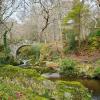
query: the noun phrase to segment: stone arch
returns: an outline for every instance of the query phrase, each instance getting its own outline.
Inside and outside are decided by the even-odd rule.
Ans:
[[[16,58],[19,53],[19,50],[24,47],[27,46],[31,46],[33,45],[25,44],[27,45],[22,45],[17,48],[16,53]]]
[[[20,48],[24,47],[25,46],[31,46],[37,44],[35,43],[37,42],[33,41],[28,40],[27,42],[23,41],[21,41],[17,43],[13,43],[9,45],[9,46],[11,50],[10,52],[12,56],[13,55],[16,59],[17,56],[16,56]]]

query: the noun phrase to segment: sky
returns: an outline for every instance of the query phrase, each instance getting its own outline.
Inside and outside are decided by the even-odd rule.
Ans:
[[[9,15],[11,11],[13,11],[20,4],[20,6],[19,9],[17,9],[17,11],[12,14],[9,20],[13,19],[13,20],[15,20],[17,23],[22,24],[26,17],[26,15],[29,16],[30,13],[29,13],[30,12],[30,8],[32,8],[30,7],[31,5],[30,6],[26,5],[27,6],[27,10],[26,11],[24,9],[23,7],[24,7],[23,2],[21,2],[22,0],[16,0],[16,2],[15,5],[12,8],[9,9],[6,14],[5,17]],[[87,3],[90,3],[93,7],[92,9],[94,9],[95,7],[94,7],[95,3],[90,3],[91,0],[87,0]],[[9,0],[6,0],[7,1],[8,8],[10,6],[10,2],[8,2]],[[30,1],[26,0],[26,1],[28,4],[30,3],[28,3]],[[69,0],[63,0],[63,1],[69,1]],[[73,1],[73,0],[70,0],[70,1]],[[21,3],[22,3],[22,4]],[[28,11],[27,11],[28,10]],[[25,11],[25,12],[24,11]]]

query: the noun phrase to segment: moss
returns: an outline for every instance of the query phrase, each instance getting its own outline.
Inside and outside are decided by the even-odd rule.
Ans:
[[[33,100],[34,97],[35,99],[36,100],[49,100],[44,97],[37,95],[33,93],[32,89],[27,89],[20,87],[22,86],[12,84],[10,83],[11,84],[1,83],[0,86],[0,96],[2,99],[3,100],[13,99],[14,100],[18,99],[23,100]]]
[[[52,73],[56,72],[56,71],[50,68],[46,67],[34,66],[36,67],[32,67],[32,69],[34,69],[39,73],[41,74],[46,73]]]
[[[91,100],[91,96],[88,92],[88,91],[82,84],[78,82],[73,82],[75,81],[71,82],[66,81],[68,82],[62,81],[58,81],[57,83],[59,87],[59,90],[64,93],[67,92],[72,94],[73,96],[73,100]]]
[[[34,76],[35,77],[40,77],[40,76],[36,71],[36,70],[27,69],[23,69],[19,67],[10,65],[6,65],[6,66],[1,67],[0,72],[0,76],[7,77],[11,77],[9,78],[17,76],[27,77],[31,77],[30,78]]]
[[[13,100],[17,100],[15,99],[20,98],[22,100],[40,100],[71,100],[91,100],[88,98],[91,98],[89,93],[87,92],[89,91],[78,82],[69,82],[61,81],[53,82],[42,77],[35,71],[37,70],[28,69],[24,69],[22,68],[9,65],[8,65],[6,66],[1,67],[0,74],[0,93],[1,97],[5,100],[8,100],[8,98],[12,98]],[[81,98],[83,99],[74,99],[77,97]]]

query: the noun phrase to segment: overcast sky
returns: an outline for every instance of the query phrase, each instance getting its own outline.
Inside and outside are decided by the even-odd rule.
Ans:
[[[14,6],[10,9],[9,10],[8,12],[7,11],[6,17],[8,13],[8,16],[9,14],[9,13],[15,9],[19,4],[20,6],[17,10],[17,11],[13,13],[9,20],[13,19],[14,20],[16,21],[20,24],[22,24],[26,17],[26,14],[28,17],[30,13],[29,13],[31,9],[32,5],[28,5],[30,6],[26,5],[27,9],[25,11],[24,8],[23,2],[20,1],[22,0],[16,0],[16,2]],[[94,8],[95,3],[90,3],[91,0],[87,0],[87,3],[89,3],[93,6],[93,10]],[[7,1],[8,8],[10,6],[10,2],[8,2],[10,0],[5,0]],[[30,4],[28,0],[26,0],[28,4]],[[62,0],[65,1],[70,1],[68,0]],[[69,0],[72,1],[74,0]]]

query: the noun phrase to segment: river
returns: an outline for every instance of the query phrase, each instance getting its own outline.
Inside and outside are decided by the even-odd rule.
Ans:
[[[100,100],[100,80],[88,79],[77,79],[71,78],[73,79],[69,78],[71,79],[65,78],[49,78],[49,79],[54,81],[58,80],[71,81],[77,81],[82,83],[85,87],[89,89],[90,92],[92,92],[92,100]]]

